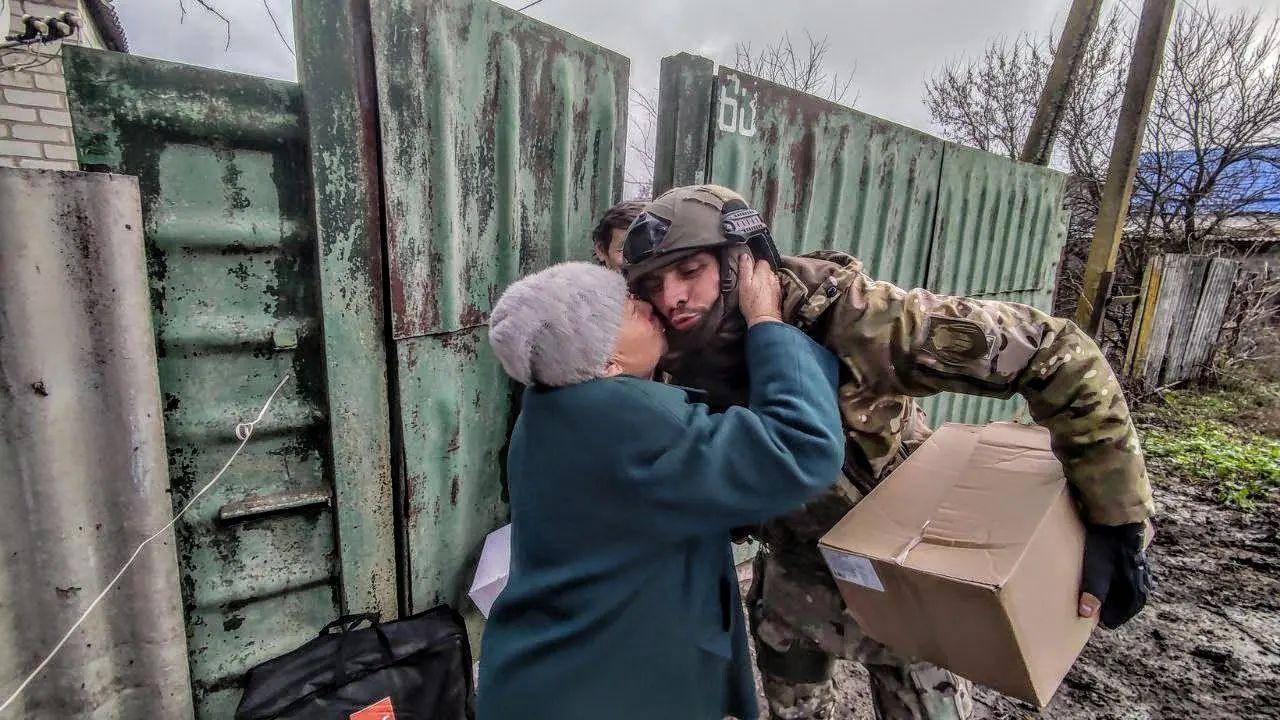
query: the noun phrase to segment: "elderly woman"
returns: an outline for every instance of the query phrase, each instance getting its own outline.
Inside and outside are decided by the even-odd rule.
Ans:
[[[663,330],[649,305],[630,296],[621,275],[582,262],[558,265],[513,284],[493,308],[490,341],[508,374],[528,386],[511,441],[508,466],[513,532],[510,580],[492,610],[482,644],[478,720],[569,720],[757,718],[756,698],[728,531],[796,508],[835,482],[843,457],[841,425],[835,401],[836,359],[797,330],[780,322],[780,287],[768,264],[753,266],[748,255],[739,268],[740,308],[749,326],[745,342],[750,372],[750,406],[715,415],[686,391],[650,380],[666,345]]]

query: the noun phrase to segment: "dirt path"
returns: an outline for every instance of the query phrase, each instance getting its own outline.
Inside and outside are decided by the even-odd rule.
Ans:
[[[1117,631],[1098,630],[1050,705],[1042,712],[982,688],[976,693],[978,719],[1048,718],[1053,720],[1280,719],[1280,506],[1272,502],[1249,515],[1216,503],[1207,488],[1153,476],[1160,516],[1151,562],[1158,585],[1152,601],[1141,616]],[[838,689],[846,701],[835,717],[839,720],[871,720],[864,672],[854,664],[841,663],[837,670]]]

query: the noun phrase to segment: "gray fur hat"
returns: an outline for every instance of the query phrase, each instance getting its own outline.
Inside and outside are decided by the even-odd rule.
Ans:
[[[525,385],[540,384],[555,387],[567,386],[600,377],[616,344],[628,290],[622,275],[584,262],[566,262],[530,275],[512,284],[497,301],[490,315],[489,334],[491,346],[509,375]]]

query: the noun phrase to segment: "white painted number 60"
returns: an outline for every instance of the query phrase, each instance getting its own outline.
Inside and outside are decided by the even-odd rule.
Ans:
[[[729,75],[724,78],[720,86],[719,110],[717,119],[719,129],[724,132],[737,133],[746,137],[753,137],[757,131],[757,95],[741,87],[740,79],[735,75]]]

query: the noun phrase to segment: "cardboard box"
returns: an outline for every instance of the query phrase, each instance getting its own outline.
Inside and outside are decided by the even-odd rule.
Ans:
[[[1046,705],[1089,637],[1095,621],[1077,617],[1084,531],[1059,464],[1051,451],[1046,430],[998,422],[985,427],[946,424],[821,539],[821,549],[851,612],[868,635],[905,655],[933,662],[969,679],[1040,706]]]

